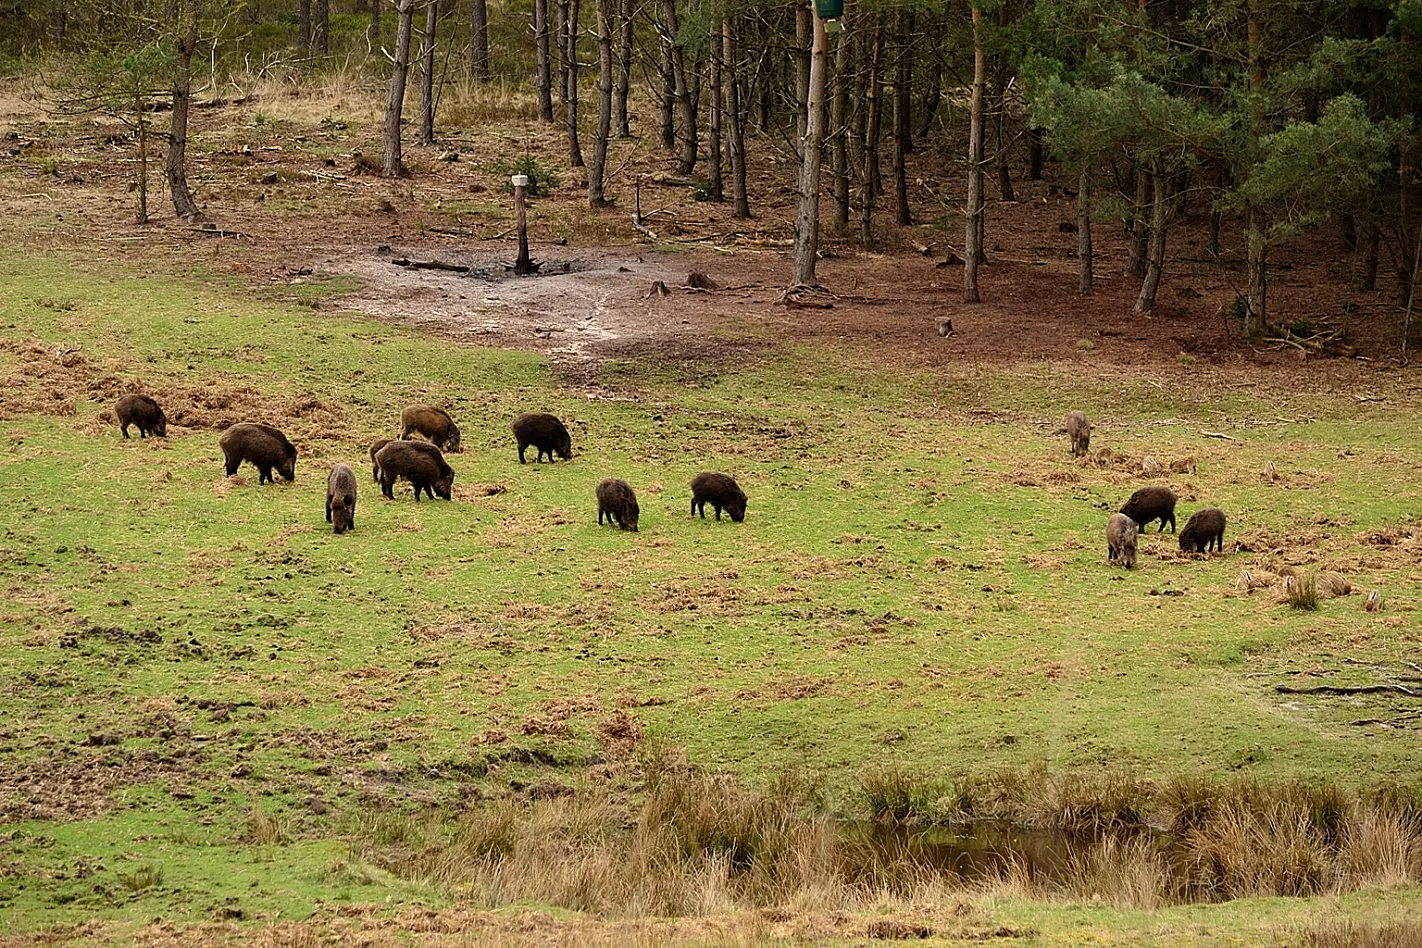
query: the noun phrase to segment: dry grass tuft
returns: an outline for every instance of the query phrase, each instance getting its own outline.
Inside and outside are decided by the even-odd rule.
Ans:
[[[1320,600],[1319,591],[1314,573],[1301,573],[1284,577],[1281,590],[1284,601],[1293,609],[1306,611],[1316,611]]]
[[[1422,948],[1422,922],[1408,920],[1378,923],[1347,921],[1329,922],[1304,934],[1303,944],[1307,948]]]

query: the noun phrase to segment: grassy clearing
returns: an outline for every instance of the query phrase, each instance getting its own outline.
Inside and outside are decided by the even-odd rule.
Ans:
[[[607,365],[600,378],[628,401],[584,401],[530,353],[463,348],[348,314],[259,300],[243,288],[59,260],[18,262],[0,280],[0,503],[11,512],[0,535],[0,818],[0,907],[23,930],[89,921],[297,919],[330,904],[445,905],[458,889],[334,840],[400,834],[401,819],[495,800],[640,793],[646,777],[637,748],[656,741],[755,784],[789,767],[820,774],[836,812],[951,816],[962,797],[924,794],[922,775],[966,785],[1006,771],[1158,777],[1333,781],[1347,788],[1413,780],[1417,702],[1404,694],[1280,695],[1274,684],[1374,685],[1406,679],[1417,640],[1417,393],[1405,377],[1368,376],[1367,390],[1384,400],[1358,403],[1346,376],[1282,381],[1174,366],[1165,380],[1044,365],[909,372],[858,350],[759,348],[745,365],[647,358]],[[338,460],[367,471],[365,445],[393,432],[401,406],[420,400],[446,406],[464,428],[453,503],[386,502],[364,481],[354,534],[335,538],[322,520],[325,468]],[[1105,568],[1104,519],[1139,483],[1147,455],[1182,497],[1181,514],[1213,504],[1228,512],[1227,557],[1181,555],[1172,535],[1145,534],[1137,571]],[[239,419],[278,423],[300,447],[296,484],[259,487],[251,470],[223,479],[216,434]],[[1339,572],[1356,590],[1304,611],[1235,588],[1240,569]],[[580,455],[570,464],[518,466],[507,423],[519,412],[541,408],[569,419]],[[733,472],[752,499],[744,525],[689,519],[687,480],[706,467]],[[107,412],[117,395],[138,384],[168,406],[168,440],[122,442]],[[592,488],[605,475],[629,479],[643,503],[640,534],[597,528]],[[1071,912],[997,893],[984,911],[1040,931],[1075,930]],[[1085,407],[1114,457],[1074,463],[1059,428],[1068,408]],[[1387,609],[1365,614],[1361,590],[1385,589]],[[1033,804],[1056,813],[1081,797],[1064,792]],[[374,809],[391,823],[351,830]],[[342,286],[307,286],[308,303]],[[1195,474],[1167,473],[1189,457]]]

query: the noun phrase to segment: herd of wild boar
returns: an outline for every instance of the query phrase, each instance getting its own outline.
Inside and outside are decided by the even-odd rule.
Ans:
[[[394,483],[403,479],[412,485],[416,502],[422,493],[431,498],[451,499],[455,473],[443,453],[461,451],[460,428],[444,410],[419,404],[403,409],[398,438],[377,440],[369,447],[373,479],[380,484],[384,497],[393,499]],[[225,430],[219,440],[228,477],[234,475],[244,461],[258,468],[260,484],[273,481],[273,471],[289,482],[295,479],[296,448],[277,427],[259,423],[237,423]],[[1167,486],[1147,486],[1136,490],[1106,524],[1108,562],[1132,568],[1137,558],[1137,534],[1154,521],[1176,532],[1176,495]],[[526,449],[536,448],[536,461],[572,458],[571,436],[562,422],[550,413],[525,413],[512,422],[520,463],[527,463]],[[733,478],[719,472],[702,472],[691,480],[691,514],[704,518],[707,503],[712,505],[717,521],[725,511],[734,522],[743,522],[748,498]],[[627,531],[638,531],[639,509],[634,489],[622,478],[606,478],[597,485],[598,524],[613,523]],[[349,465],[336,464],[328,474],[325,517],[337,534],[354,528],[356,477]],[[1222,552],[1226,519],[1222,510],[1206,507],[1192,514],[1178,533],[1181,551],[1196,553]],[[124,439],[132,424],[142,436],[166,436],[166,417],[157,402],[145,394],[128,394],[118,400],[116,413]],[[1066,419],[1073,456],[1088,454],[1092,428],[1083,412],[1074,410]]]
[[[1119,510],[1108,518],[1107,529],[1108,563],[1124,565],[1128,570],[1134,566],[1137,553],[1137,534],[1151,523],[1159,520],[1158,532],[1162,532],[1168,522],[1172,532],[1176,531],[1175,509],[1177,498],[1174,492],[1163,486],[1148,486],[1136,490]],[[1216,508],[1204,508],[1193,513],[1178,534],[1180,549],[1184,552],[1207,553],[1213,550],[1223,553],[1223,542],[1226,520],[1224,513]],[[1079,457],[1088,453],[1091,427],[1083,411],[1073,411],[1067,418],[1067,429],[1073,455]]]
[[[444,410],[419,404],[403,410],[397,439],[377,439],[369,448],[373,476],[386,498],[393,499],[395,481],[403,479],[412,485],[416,502],[422,495],[450,500],[455,472],[445,459],[444,451],[461,451],[460,429]],[[273,472],[290,482],[295,480],[296,448],[278,428],[262,423],[235,423],[218,438],[227,476],[233,476],[244,461],[258,469],[260,484],[274,481]],[[520,463],[526,463],[526,449],[534,447],[537,461],[573,458],[571,436],[562,422],[550,413],[525,413],[512,422]],[[701,472],[691,482],[691,513],[705,518],[705,506],[711,503],[718,521],[725,510],[734,522],[743,522],[748,497],[731,476],[716,472]],[[335,464],[328,475],[325,518],[338,535],[354,528],[358,479],[349,465]],[[597,485],[598,523],[616,523],[623,531],[638,531],[639,509],[634,489],[623,479],[607,478]],[[166,437],[166,416],[156,401],[145,394],[123,395],[114,407],[122,435],[128,440],[130,426],[136,427],[142,439],[150,435]]]

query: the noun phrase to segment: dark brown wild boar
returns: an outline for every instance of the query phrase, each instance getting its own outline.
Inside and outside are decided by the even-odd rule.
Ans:
[[[1068,417],[1067,426],[1073,455],[1079,457],[1089,453],[1090,435],[1090,424],[1082,411],[1072,411]]]
[[[357,490],[356,477],[349,465],[337,464],[332,469],[328,479],[326,506],[326,521],[333,524],[334,533],[338,534],[354,529],[354,518]]]
[[[1119,511],[1136,522],[1142,532],[1150,522],[1158,519],[1161,523],[1158,532],[1163,532],[1168,520],[1173,533],[1176,529],[1175,510],[1177,497],[1169,488],[1161,486],[1150,486],[1136,490]]]
[[[1124,514],[1114,513],[1109,517],[1107,530],[1108,552],[1108,563],[1113,565],[1119,563],[1129,569],[1133,568],[1137,552],[1137,535],[1138,531],[1136,522]]]
[[[726,474],[714,472],[702,472],[695,476],[690,483],[692,491],[691,512],[694,517],[699,511],[701,518],[705,518],[704,510],[707,503],[712,503],[718,522],[724,508],[733,521],[738,523],[744,520],[747,503],[747,497],[734,479]]]
[[[623,531],[638,532],[639,508],[634,491],[624,479],[609,478],[602,481],[595,490],[598,503],[598,522],[601,527],[605,514],[609,523],[616,522]]]
[[[454,472],[438,449],[431,444],[413,441],[395,440],[388,444],[377,453],[375,463],[379,468],[383,495],[393,500],[393,486],[397,478],[404,478],[414,486],[415,500],[419,502],[421,490],[432,499],[437,495],[446,500],[451,499]]]
[[[391,442],[394,439],[382,438],[375,441],[370,446],[369,453],[372,464],[372,476],[374,482],[380,483],[380,469],[375,459],[378,452]]]
[[[1179,545],[1182,552],[1208,553],[1212,548],[1222,553],[1226,519],[1222,511],[1216,508],[1204,508],[1191,515],[1179,534]]]
[[[219,445],[224,454],[226,475],[230,477],[236,473],[242,461],[251,462],[259,471],[259,483],[273,482],[273,469],[288,481],[294,481],[296,449],[281,431],[273,426],[257,423],[238,423],[226,429],[220,438]]]
[[[148,395],[137,393],[123,395],[118,401],[115,408],[123,439],[129,439],[128,428],[130,424],[135,425],[139,431],[141,438],[146,438],[150,433],[158,437],[166,437],[166,417],[158,403]]]
[[[541,460],[546,452],[550,463],[554,461],[554,453],[566,460],[571,460],[571,437],[561,421],[553,415],[544,413],[525,413],[517,418],[511,425],[517,440],[520,463],[525,463],[525,449],[531,445],[538,449],[536,460]]]
[[[419,433],[441,450],[457,454],[460,450],[460,430],[447,413],[440,409],[424,405],[406,407],[401,414],[401,426],[399,439],[406,440],[414,433]]]

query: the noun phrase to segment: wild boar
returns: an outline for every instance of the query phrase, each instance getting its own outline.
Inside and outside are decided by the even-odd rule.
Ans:
[[[623,531],[638,532],[639,508],[634,491],[624,479],[609,478],[602,481],[595,490],[598,503],[598,522],[601,527],[605,514],[609,523],[616,522]]]
[[[326,520],[333,525],[334,533],[338,534],[354,529],[354,518],[357,489],[356,477],[350,467],[344,464],[336,464],[332,469],[328,478],[326,505]]]
[[[1161,486],[1148,486],[1135,491],[1119,511],[1134,520],[1142,532],[1150,522],[1158,519],[1161,523],[1158,532],[1163,532],[1168,520],[1172,533],[1176,530],[1175,507],[1178,498],[1169,488]]]
[[[139,431],[141,438],[146,438],[150,433],[158,437],[166,437],[166,418],[164,412],[155,400],[147,395],[139,393],[131,393],[123,396],[118,400],[115,409],[123,438],[129,440],[128,428],[130,424],[135,425]]]
[[[1179,547],[1182,552],[1209,552],[1212,548],[1222,553],[1226,518],[1222,511],[1216,508],[1205,508],[1192,514],[1179,533]]]
[[[370,445],[369,453],[372,464],[372,476],[374,482],[380,483],[380,470],[376,460],[376,456],[380,450],[390,443],[394,439],[382,438],[375,441]]]
[[[431,444],[413,441],[393,440],[377,453],[375,463],[379,469],[383,496],[393,499],[393,486],[397,478],[404,478],[414,486],[415,500],[419,502],[421,490],[432,499],[437,495],[446,500],[451,499],[454,473],[439,450]]]
[[[408,440],[413,433],[419,433],[441,450],[457,454],[460,450],[460,430],[447,413],[440,409],[423,405],[405,407],[401,414],[401,425],[399,439]]]
[[[1116,513],[1109,517],[1107,530],[1108,552],[1108,563],[1113,565],[1119,563],[1129,569],[1133,568],[1137,552],[1137,535],[1138,531],[1136,522],[1124,514]]]
[[[705,518],[704,508],[708,502],[713,505],[717,521],[721,519],[722,509],[726,510],[733,521],[738,523],[744,520],[748,498],[734,479],[726,474],[714,472],[702,472],[695,476],[690,483],[692,491],[691,512],[694,517],[699,511],[701,518]]]
[[[276,470],[286,481],[294,481],[296,449],[281,431],[273,426],[257,423],[238,423],[226,429],[220,438],[219,445],[224,455],[226,475],[230,477],[236,473],[242,461],[251,462],[259,471],[259,483],[273,482],[272,471]]]
[[[1067,427],[1073,455],[1079,457],[1085,455],[1089,452],[1090,435],[1090,424],[1082,411],[1073,411],[1068,415]]]
[[[544,413],[525,413],[517,418],[511,425],[517,440],[520,463],[525,463],[525,449],[531,445],[538,449],[536,460],[541,460],[546,452],[550,463],[554,462],[555,453],[566,461],[572,458],[570,435],[561,421],[553,415]]]

